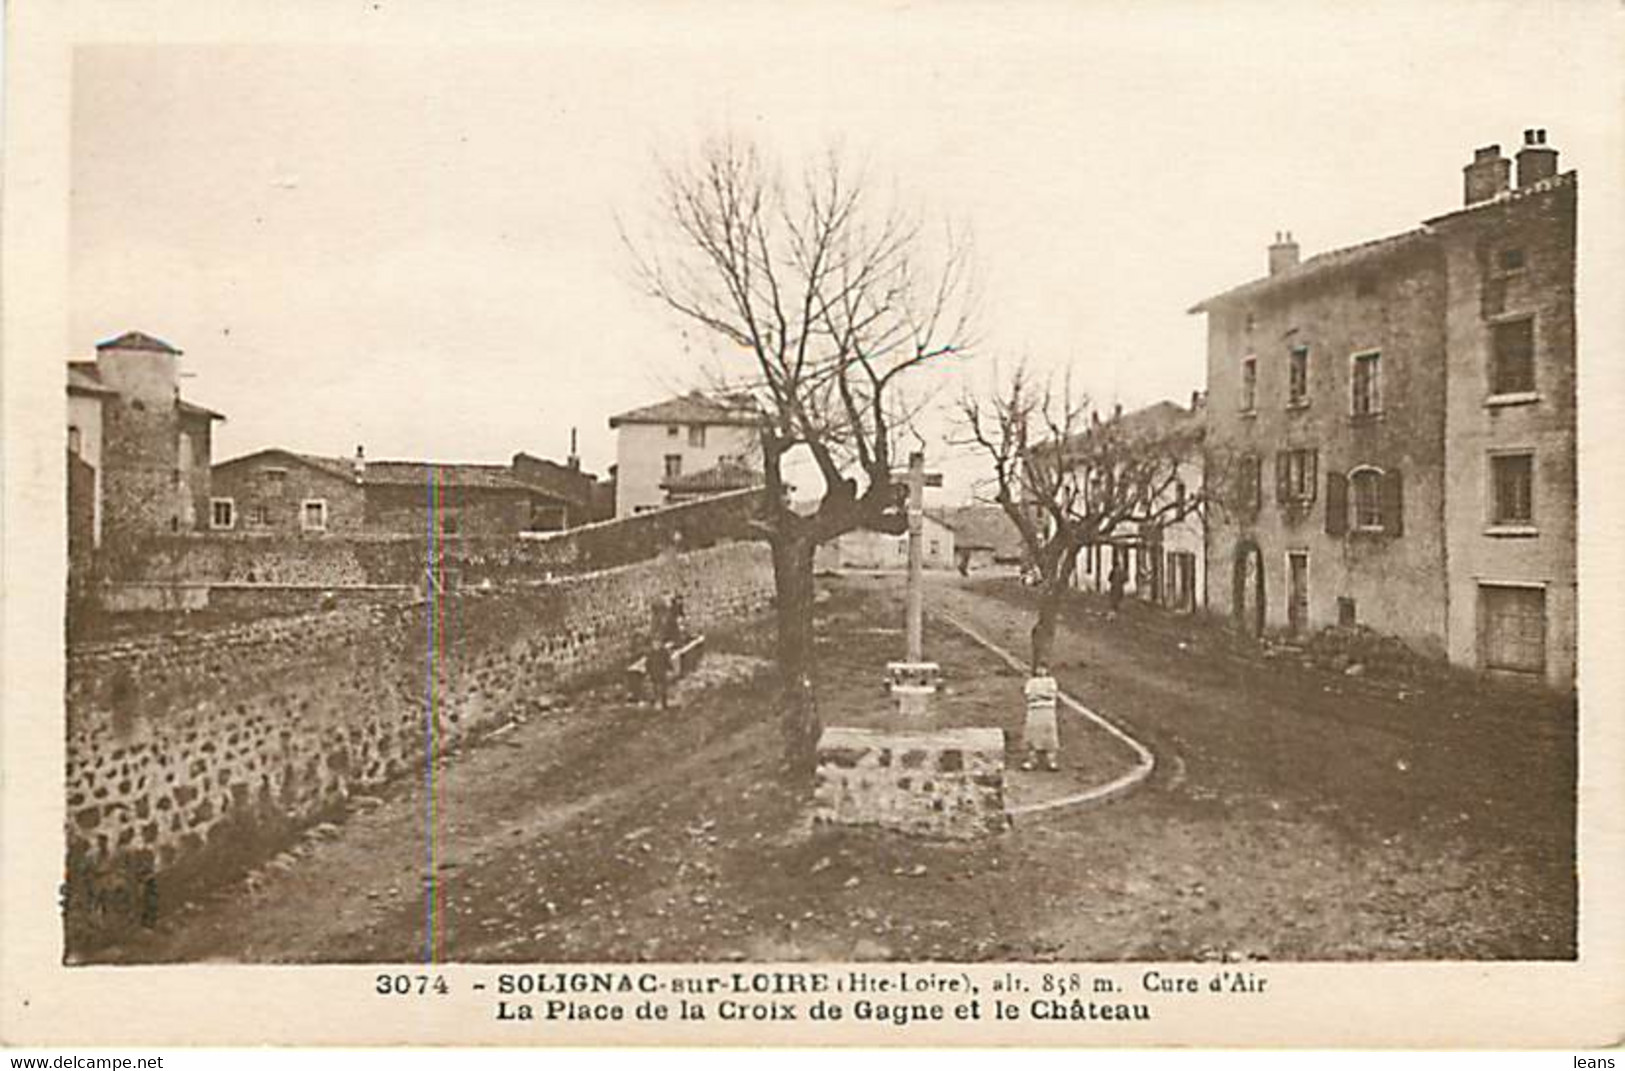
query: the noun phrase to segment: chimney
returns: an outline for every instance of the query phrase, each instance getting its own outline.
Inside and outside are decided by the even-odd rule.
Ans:
[[[1191,395],[1190,408],[1192,412],[1197,411],[1201,406],[1203,402],[1203,393],[1199,390],[1192,390]]]
[[[352,468],[355,481],[359,484],[363,481],[366,469],[366,463],[363,446],[358,444],[356,448],[354,457],[352,463]]]
[[[1464,202],[1468,206],[1490,200],[1509,189],[1511,162],[1501,156],[1500,146],[1496,144],[1483,147],[1475,150],[1473,161],[1464,167]]]
[[[1122,418],[1123,410],[1122,403],[1119,402],[1114,405],[1113,418],[1115,420]]]
[[[580,467],[580,460],[577,451],[577,428],[572,425],[570,433],[570,449],[567,461],[568,468],[572,471],[579,471]]]
[[[1518,188],[1522,189],[1556,175],[1558,170],[1558,155],[1556,150],[1547,145],[1547,133],[1545,129],[1524,130],[1523,145],[1516,155]]]
[[[1276,233],[1274,242],[1268,247],[1268,257],[1269,275],[1274,275],[1296,266],[1299,262],[1299,247],[1289,231]]]

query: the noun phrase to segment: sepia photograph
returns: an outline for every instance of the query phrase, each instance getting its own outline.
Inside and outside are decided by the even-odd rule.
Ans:
[[[6,712],[7,818],[32,829],[6,895],[29,901],[34,967],[70,986],[252,967],[407,966],[375,977],[378,995],[478,990],[477,1021],[607,1019],[613,993],[660,993],[685,1018],[683,971],[715,972],[713,991],[860,995],[848,1017],[900,1027],[987,1014],[1066,1043],[1156,1044],[1183,994],[1266,1001],[1308,964],[1376,990],[1358,971],[1408,965],[1547,970],[1594,987],[1569,1035],[1599,1045],[1625,1031],[1617,930],[1593,906],[1619,892],[1619,740],[1607,621],[1586,613],[1620,563],[1587,556],[1616,494],[1618,371],[1591,332],[1617,326],[1620,135],[1617,5],[1456,2],[1421,5],[739,5],[316,5],[175,5],[152,27],[105,3],[8,22],[7,111],[53,100],[49,138],[7,137],[7,576]],[[722,1000],[703,1040],[799,1013]],[[325,1014],[360,1016],[375,987],[367,971]],[[1228,1004],[1213,1005],[1201,1036],[1222,1044]]]

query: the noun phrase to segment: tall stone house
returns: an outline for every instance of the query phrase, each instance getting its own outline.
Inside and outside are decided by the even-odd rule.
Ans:
[[[70,550],[76,552],[147,535],[192,531],[206,526],[210,488],[213,423],[224,416],[180,397],[178,362],[182,351],[159,339],[135,330],[96,345],[96,360],[68,363],[67,447]]]
[[[616,490],[615,517],[622,518],[702,496],[760,484],[760,413],[748,396],[715,397],[696,391],[609,417],[609,427],[617,432]]]
[[[1206,454],[1211,477],[1225,480],[1224,507],[1209,514],[1207,596],[1210,609],[1233,615],[1246,630],[1304,632],[1330,625],[1366,625],[1454,663],[1572,687],[1576,664],[1575,258],[1577,177],[1560,171],[1544,130],[1529,130],[1513,162],[1494,145],[1479,149],[1464,169],[1464,204],[1411,230],[1300,260],[1298,243],[1282,232],[1268,250],[1268,274],[1202,301],[1190,311],[1208,316]]]
[[[521,452],[511,466],[413,461],[369,461],[360,447],[353,458],[335,458],[270,447],[215,465],[208,528],[219,534],[315,536],[364,533],[399,533],[425,536],[498,535],[557,530],[593,520],[592,477]]]

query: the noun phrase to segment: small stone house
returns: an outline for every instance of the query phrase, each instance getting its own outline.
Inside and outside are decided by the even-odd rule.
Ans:
[[[815,557],[815,567],[822,569],[845,568],[884,570],[906,569],[908,562],[908,535],[894,535],[857,528],[821,545]],[[926,569],[947,570],[956,568],[955,545],[955,531],[929,510],[924,516],[922,530],[922,564]]]
[[[330,534],[399,533],[433,536],[504,535],[565,527],[586,508],[580,500],[521,478],[516,467],[497,465],[367,460],[361,450],[350,460],[270,448],[224,462],[215,467],[214,490],[209,507],[209,528],[216,533],[319,536]]]

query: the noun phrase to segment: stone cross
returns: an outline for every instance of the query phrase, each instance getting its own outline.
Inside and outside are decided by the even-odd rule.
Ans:
[[[923,543],[924,493],[925,487],[941,487],[942,481],[941,473],[926,473],[923,452],[911,452],[905,483],[908,489],[907,512],[908,527],[907,582],[907,660],[916,663],[923,660]]]
[[[904,482],[907,487],[908,555],[906,629],[907,644],[906,661],[889,663],[888,670],[893,695],[898,699],[900,712],[907,714],[924,714],[927,697],[935,692],[941,669],[937,664],[924,662],[923,654],[923,548],[924,491],[926,487],[941,487],[942,474],[925,472],[923,452],[913,452]]]

